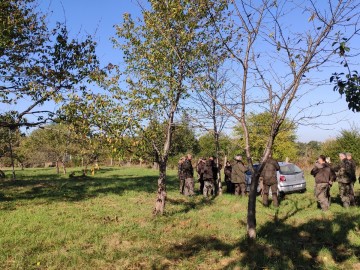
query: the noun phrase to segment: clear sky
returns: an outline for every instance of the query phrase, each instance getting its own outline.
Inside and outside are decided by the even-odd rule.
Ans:
[[[115,34],[115,30],[113,26],[122,22],[122,15],[125,13],[130,13],[136,17],[141,13],[136,1],[130,0],[54,0],[48,1],[44,0],[40,0],[40,7],[44,12],[48,11],[52,11],[48,19],[50,24],[60,21],[65,21],[72,35],[84,35],[84,33],[94,35],[99,45],[97,51],[100,59],[103,64],[111,62],[117,64],[121,62],[122,58],[121,53],[118,49],[114,49],[110,40]],[[360,128],[360,113],[354,113],[348,110],[344,98],[340,98],[339,94],[333,91],[331,86],[320,87],[310,94],[299,104],[295,104],[292,113],[295,114],[297,106],[306,106],[315,100],[329,102],[333,102],[326,105],[313,107],[311,110],[315,114],[321,111],[325,114],[329,114],[334,111],[344,111],[343,112],[332,116],[314,120],[314,121],[324,123],[324,125],[311,126],[299,126],[297,134],[299,141],[306,142],[312,140],[323,141],[327,139],[336,137],[341,129],[348,129],[352,124]],[[326,125],[331,123],[337,123],[334,125]],[[320,74],[320,78],[324,76]],[[327,72],[325,76],[328,76]]]

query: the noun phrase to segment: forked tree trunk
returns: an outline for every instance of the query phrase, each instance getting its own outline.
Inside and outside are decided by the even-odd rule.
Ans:
[[[159,215],[157,214],[163,215],[165,207],[167,193],[166,192],[166,162],[159,162],[159,173],[158,184],[157,197],[154,210],[153,209],[153,214],[155,215]]]

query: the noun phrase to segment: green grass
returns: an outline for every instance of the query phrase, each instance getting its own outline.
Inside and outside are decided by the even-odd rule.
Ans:
[[[14,182],[7,180],[0,183],[0,269],[360,269],[360,213],[358,207],[343,209],[337,196],[337,183],[332,188],[333,201],[330,211],[324,213],[317,208],[313,195],[313,179],[307,175],[308,192],[301,194],[290,194],[282,201],[279,209],[261,207],[260,196],[257,201],[257,230],[258,238],[256,244],[250,246],[246,238],[246,219],[247,199],[226,194],[213,199],[205,199],[201,196],[187,198],[178,194],[178,183],[175,176],[175,171],[170,171],[168,179],[168,198],[165,216],[153,217],[151,213],[154,204],[157,181],[157,171],[141,168],[104,168],[93,177],[70,179],[66,176],[58,176],[53,169],[28,169],[16,172],[18,180]]]

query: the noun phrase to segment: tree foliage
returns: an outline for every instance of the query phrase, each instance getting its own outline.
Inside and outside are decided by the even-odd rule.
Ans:
[[[223,133],[221,133],[219,137],[219,157],[222,161],[225,157],[230,158],[234,157],[234,156],[239,153],[243,151],[241,150],[240,150],[238,145],[236,139],[232,138],[229,136]],[[214,141],[214,136],[212,131],[206,133],[199,137],[199,143],[200,149],[199,156],[202,157],[216,156],[216,149]]]
[[[303,143],[299,142],[297,143],[298,153],[298,161],[302,163],[302,164],[306,166],[309,165],[313,165],[313,164],[320,154],[322,154],[321,150],[322,148],[322,143],[318,141],[311,141],[307,143]]]
[[[158,138],[156,133],[162,129],[147,130],[147,139],[152,146],[159,166],[158,195],[154,213],[162,213],[164,209],[166,196],[166,168],[173,140],[175,117],[180,108],[180,101],[186,98],[192,81],[203,69],[203,61],[213,43],[213,37],[208,29],[213,29],[212,19],[221,17],[222,12],[227,6],[227,1],[198,0],[194,1],[187,0],[165,1],[149,0],[150,8],[142,11],[142,18],[135,22],[129,14],[124,14],[123,24],[116,27],[118,39],[114,39],[116,45],[123,50],[126,67],[125,72],[129,89],[126,94],[128,111],[133,128],[137,134],[144,133],[144,124],[151,123],[158,125],[165,122],[164,139],[163,144],[159,147],[156,142]]]
[[[73,97],[74,93],[78,92],[85,96],[87,87],[86,82],[99,79],[102,73],[99,69],[99,62],[95,53],[95,43],[91,36],[87,36],[84,41],[70,38],[68,30],[64,24],[58,22],[54,29],[49,29],[45,22],[45,16],[38,11],[35,1],[31,0],[20,1],[16,0],[5,0],[0,3],[1,10],[0,61],[0,103],[14,109],[9,111],[15,119],[15,123],[0,122],[0,126],[36,126],[52,120],[56,113],[61,113],[61,108],[57,111],[40,108],[46,103],[51,101],[57,103],[59,108]],[[20,108],[15,105],[22,104]]]
[[[356,35],[352,35],[349,37],[341,37],[345,34],[338,34],[338,40],[333,42],[332,45],[335,49],[334,51],[338,54],[341,60],[340,64],[344,67],[345,71],[340,73],[334,72],[330,78],[330,83],[334,83],[335,85],[333,89],[334,91],[338,91],[341,95],[345,95],[345,99],[348,104],[349,109],[355,112],[360,112],[360,79],[357,70],[351,70],[351,65],[350,61],[353,56],[351,56],[349,44]]]
[[[322,143],[321,148],[321,153],[331,158],[332,163],[338,161],[338,154],[342,152],[350,152],[356,161],[360,161],[360,133],[358,127],[350,127],[352,128],[342,130],[339,135],[335,139],[331,139],[326,141]]]
[[[261,114],[250,113],[246,118],[249,134],[251,141],[250,147],[253,155],[254,160],[260,161],[266,149],[267,135],[271,130],[271,123],[272,115],[269,113],[259,113]],[[283,161],[287,158],[293,161],[297,159],[296,129],[296,125],[286,118],[280,129],[277,136],[274,141],[273,150],[273,156],[277,159]],[[239,143],[242,149],[246,148],[245,147],[245,143],[243,137],[243,129],[240,127],[235,127],[235,132],[240,138]]]

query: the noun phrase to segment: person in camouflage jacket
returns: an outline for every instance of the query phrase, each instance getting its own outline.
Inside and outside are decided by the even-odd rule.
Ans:
[[[320,206],[323,211],[327,211],[330,205],[330,199],[331,201],[330,192],[330,188],[332,184],[336,179],[336,176],[334,171],[331,167],[326,161],[326,157],[324,155],[320,155],[314,167],[311,171],[311,175],[315,176],[315,195]]]
[[[334,171],[336,172],[338,185],[339,187],[339,193],[343,206],[343,207],[347,208],[348,207],[355,204],[352,187],[351,169],[351,165],[349,161],[347,160],[346,155],[345,153],[340,153],[339,156],[340,161],[338,165],[334,167]]]
[[[189,153],[186,157],[184,162],[182,166],[185,180],[184,195],[187,196],[193,196],[194,194],[194,180],[193,176],[194,174],[194,170],[192,164],[192,155],[190,154]]]
[[[242,157],[238,154],[235,158],[235,162],[232,166],[231,177],[231,181],[234,185],[235,193],[235,195],[238,195],[245,196],[246,190],[246,178],[245,173],[247,169],[242,161]]]
[[[273,203],[276,208],[277,207],[279,206],[278,196],[277,177],[277,171],[279,171],[280,167],[277,161],[270,155],[265,163],[264,167],[261,173],[261,176],[263,180],[263,195],[262,197],[263,205],[267,207],[268,205],[268,197],[269,191],[271,188]]]

